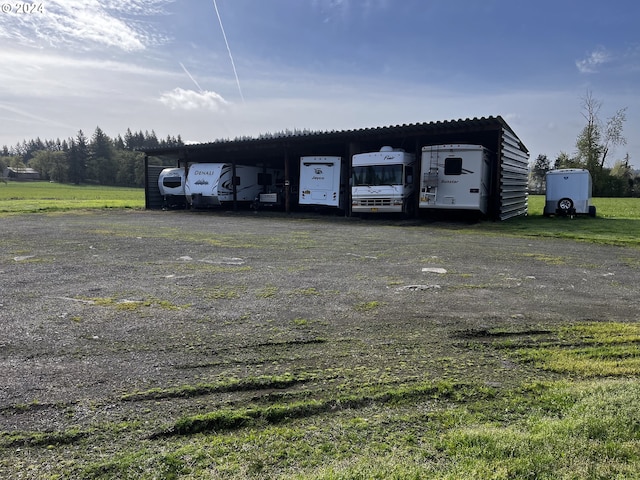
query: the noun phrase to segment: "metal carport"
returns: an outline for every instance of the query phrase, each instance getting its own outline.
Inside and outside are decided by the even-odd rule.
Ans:
[[[353,154],[377,150],[386,145],[412,152],[420,159],[421,147],[427,145],[468,143],[482,145],[496,153],[488,218],[496,220],[503,220],[527,213],[528,150],[501,116],[487,117],[358,129],[352,130],[266,135],[256,138],[218,141],[172,147],[141,149],[145,154],[145,204],[148,209],[162,208],[162,200],[157,183],[158,176],[162,168],[208,162],[226,162],[234,164],[256,165],[283,168],[287,185],[296,185],[299,166],[299,157],[311,155],[333,155],[342,157],[348,162],[348,172]],[[285,207],[287,211],[291,211],[291,202],[288,195]],[[346,214],[350,215],[350,197],[345,202],[347,209]],[[416,183],[420,175],[415,175]]]

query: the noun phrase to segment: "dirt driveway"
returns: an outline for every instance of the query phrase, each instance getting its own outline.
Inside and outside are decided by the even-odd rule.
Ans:
[[[243,213],[125,211],[121,210],[52,215],[27,215],[1,218],[0,255],[0,431],[61,429],[67,426],[135,416],[157,425],[183,414],[210,407],[179,399],[167,404],[159,411],[120,401],[126,394],[227,378],[332,370],[345,382],[356,381],[358,373],[384,365],[400,377],[463,375],[480,377],[497,384],[518,380],[524,369],[490,353],[468,352],[463,334],[498,328],[524,331],[580,321],[626,321],[639,319],[639,250],[561,240],[496,236],[471,232],[469,226],[390,221]],[[484,355],[483,361],[463,362],[474,355]]]

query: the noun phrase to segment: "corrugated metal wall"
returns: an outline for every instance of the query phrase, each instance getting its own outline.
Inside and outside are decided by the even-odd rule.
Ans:
[[[529,171],[528,167],[529,155],[524,152],[517,137],[508,130],[503,128],[502,133],[500,177],[500,210],[499,214],[500,220],[504,220],[514,217],[527,214],[528,204],[528,192],[527,188]]]
[[[145,189],[146,193],[145,198],[146,209],[162,209],[164,202],[163,196],[160,194],[160,190],[158,185],[158,181],[161,171],[167,167],[162,166],[150,165],[147,168],[147,172]]]

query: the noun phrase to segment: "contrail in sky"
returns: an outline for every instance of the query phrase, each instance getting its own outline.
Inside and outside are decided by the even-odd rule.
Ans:
[[[184,65],[180,62],[179,63],[180,65],[185,72],[194,83],[200,92],[201,94],[203,91],[203,90],[198,83],[190,73]]]
[[[216,0],[213,0],[214,7],[217,15],[222,33],[226,46],[231,62],[236,81],[242,102],[244,103],[244,98],[240,84],[239,78],[237,72],[231,51],[229,46],[220,15],[218,9],[217,5]]]

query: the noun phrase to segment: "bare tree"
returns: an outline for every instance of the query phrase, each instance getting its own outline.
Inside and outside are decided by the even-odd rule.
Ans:
[[[626,140],[623,134],[623,129],[626,118],[626,107],[619,110],[603,123],[600,117],[602,102],[594,98],[591,91],[587,91],[582,100],[583,111],[582,115],[586,119],[586,124],[576,141],[578,159],[593,173],[604,168],[607,157],[611,150],[617,146],[626,144]]]
[[[625,120],[626,122],[626,107],[619,110],[611,117],[606,122],[603,140],[603,145],[602,156],[600,166],[602,168],[604,167],[610,148],[614,148],[618,146],[626,145],[626,139],[622,134]]]

